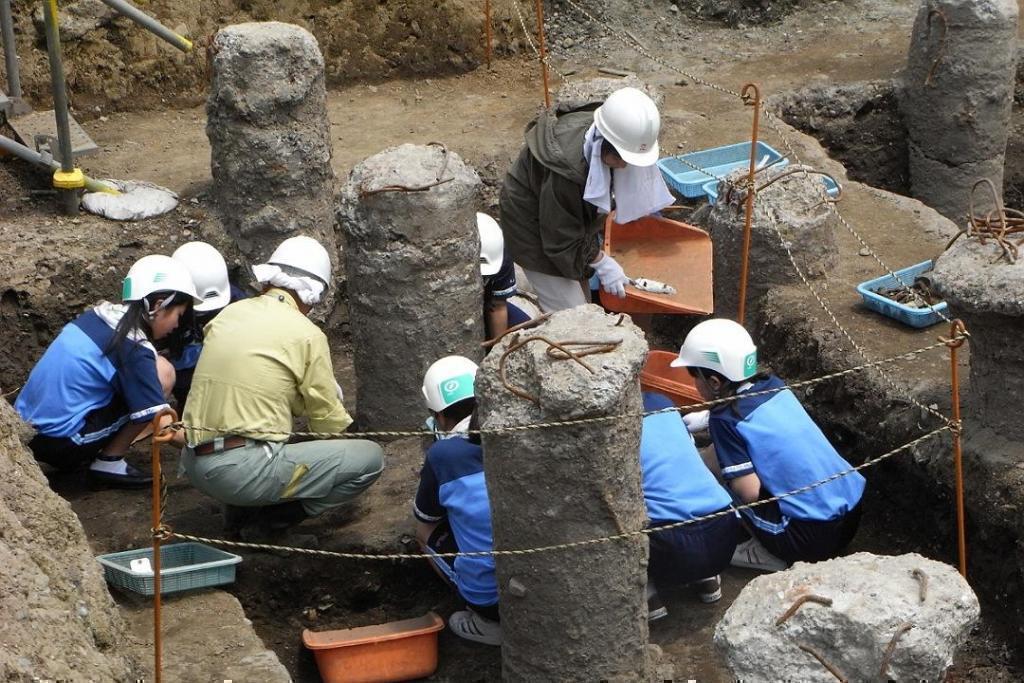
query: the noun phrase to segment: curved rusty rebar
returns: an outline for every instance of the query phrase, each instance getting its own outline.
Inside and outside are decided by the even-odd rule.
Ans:
[[[579,364],[592,374],[596,374],[596,371],[576,354],[563,345],[567,343],[571,344],[580,342],[555,342],[541,335],[536,335],[520,340],[517,333],[511,340],[509,347],[503,352],[499,360],[499,372],[501,380],[506,389],[515,395],[535,403],[540,404],[539,398],[511,384],[507,376],[506,360],[508,356],[534,341],[542,341],[548,345],[561,351],[565,354],[565,359],[574,361]]]
[[[814,594],[806,594],[797,598],[791,606],[779,617],[775,620],[775,626],[781,626],[797,612],[804,603],[811,602],[830,607],[833,603],[832,599]]]
[[[817,650],[811,646],[801,642],[795,644],[803,651],[811,655],[835,677],[841,683],[848,683],[847,677],[834,665],[830,662]]]
[[[948,30],[948,22],[944,13],[938,9],[931,9],[927,18],[927,24],[929,31],[929,38],[932,19],[938,16],[942,21],[942,35],[939,40],[939,48],[923,84],[925,86],[930,86],[933,76],[944,56],[946,41]]]
[[[900,624],[889,642],[883,655],[882,662],[880,667],[879,676],[882,680],[887,680],[888,669],[890,664],[898,642],[902,635],[913,628],[914,624],[908,621]]]

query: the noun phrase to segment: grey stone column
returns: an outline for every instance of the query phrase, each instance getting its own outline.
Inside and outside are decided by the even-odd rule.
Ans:
[[[797,173],[778,178],[774,183],[766,185],[771,179],[792,169],[785,167],[778,170],[768,169],[756,176],[758,186],[765,186],[756,196],[749,258],[747,300],[748,321],[759,300],[770,288],[801,282],[787,255],[787,247],[808,279],[821,279],[837,264],[838,252],[835,235],[836,217],[824,201],[824,188],[820,176]],[[738,192],[731,198],[719,187],[719,200],[711,210],[706,223],[713,242],[713,268],[715,287],[715,316],[735,318],[738,307],[745,210],[744,193]],[[745,172],[729,176],[741,188],[746,179]],[[782,234],[783,240],[772,226],[773,221]]]
[[[326,109],[323,60],[316,39],[302,27],[278,22],[234,24],[217,32],[212,45],[212,77],[207,106],[207,136],[210,142],[214,197],[223,225],[252,263],[262,262],[282,240],[299,233],[315,237],[326,247],[336,265],[337,259],[333,209],[334,176],[331,166],[330,127]]]
[[[1024,260],[1011,265],[1004,258],[994,262],[1002,251],[991,239],[982,245],[978,240],[961,237],[950,249],[938,258],[931,276],[936,289],[948,303],[953,314],[962,319],[971,337],[969,341],[970,379],[966,396],[965,415],[974,423],[990,427],[1003,437],[1016,440],[1024,439],[1024,423],[1019,406],[1019,397],[1024,396],[1024,347],[1020,344],[1024,336]]]
[[[351,329],[357,385],[357,420],[363,429],[414,429],[422,426],[426,413],[421,392],[422,377],[429,365],[442,356],[459,354],[478,361],[482,356],[480,342],[484,339],[482,278],[479,269],[479,244],[475,213],[481,182],[477,173],[456,154],[437,147],[406,144],[385,150],[357,164],[342,191],[339,219],[344,239]],[[424,191],[395,191],[393,186],[420,187],[447,180]]]
[[[900,94],[901,111],[908,131],[910,181],[913,195],[957,223],[961,223],[968,210],[968,198],[971,186],[978,178],[989,178],[1001,192],[1005,152],[1008,135],[1016,69],[1015,52],[1017,43],[1018,7],[1016,0],[928,0],[921,3],[915,22]]]
[[[505,681],[556,681],[647,680],[654,669],[649,658],[645,595],[647,538],[639,536],[580,548],[497,558],[503,638],[502,655]],[[602,537],[642,527],[646,519],[638,459],[641,419],[635,417],[572,427],[560,427],[483,435],[486,471],[496,549],[529,548]],[[544,342],[535,341],[509,355],[505,365],[510,383],[537,398],[536,403],[509,392],[499,374],[500,358],[514,341],[508,338],[491,351],[477,376],[476,387],[483,429],[640,411],[642,407],[638,377],[648,349],[641,332],[626,318],[605,314],[595,304],[555,313],[544,325],[518,334],[519,341],[538,333],[553,340],[622,341],[614,351],[585,357],[594,374],[572,361],[552,359]]]

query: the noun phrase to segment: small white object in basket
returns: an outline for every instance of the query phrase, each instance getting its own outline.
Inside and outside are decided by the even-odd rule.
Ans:
[[[137,575],[152,576],[154,575],[150,559],[146,557],[130,560],[129,566],[132,573]]]

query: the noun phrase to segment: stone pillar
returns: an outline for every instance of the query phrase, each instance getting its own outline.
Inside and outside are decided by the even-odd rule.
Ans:
[[[837,264],[838,252],[835,236],[836,216],[823,201],[824,188],[820,176],[795,173],[778,179],[757,193],[751,236],[747,297],[748,321],[757,306],[757,300],[773,287],[799,283],[800,279],[790,263],[786,247],[791,251],[797,264],[810,280],[822,278]],[[707,220],[707,228],[713,241],[713,269],[715,285],[715,316],[735,318],[738,307],[745,208],[742,190],[729,197],[719,187],[719,201],[712,207]],[[792,169],[785,167],[778,170],[770,169],[756,175],[759,186]],[[728,176],[740,188],[747,177],[745,171]],[[774,223],[783,235],[785,246],[767,217],[774,216]]]
[[[503,638],[503,678],[509,681],[607,681],[647,680],[654,668],[649,660],[645,594],[647,537],[638,536],[576,549],[497,558]],[[635,417],[573,427],[560,427],[484,435],[485,468],[496,548],[529,548],[600,537],[641,528],[646,520],[638,457],[641,419]],[[515,395],[504,387],[499,371],[499,360],[513,341],[507,338],[489,353],[475,381],[483,429],[642,411],[638,376],[648,351],[642,333],[627,318],[605,314],[595,304],[555,313],[544,325],[518,334],[519,341],[537,333],[553,340],[622,341],[614,351],[583,358],[594,370],[593,374],[571,360],[553,360],[544,341],[535,341],[509,355],[505,366],[510,383],[537,398],[537,403]]]
[[[482,278],[479,269],[479,244],[475,215],[481,184],[478,174],[457,155],[438,146],[404,145],[390,148],[363,161],[354,168],[342,192],[339,219],[345,243],[351,329],[358,394],[357,421],[363,429],[413,429],[421,427],[426,414],[421,391],[422,377],[429,365],[442,356],[456,354],[479,360],[482,356],[480,342],[484,339]],[[386,189],[393,186],[420,187],[440,180],[447,181],[424,191],[398,191]]]
[[[1024,425],[1016,398],[1024,394],[1024,349],[1020,341],[1024,336],[1024,260],[1011,265],[1003,257],[995,262],[1002,250],[990,239],[983,245],[978,240],[963,237],[937,259],[931,278],[935,288],[948,303],[954,316],[962,319],[971,337],[969,342],[970,378],[966,395],[965,416],[973,423],[990,427],[1003,437],[1014,440],[1024,439]]]
[[[315,237],[324,245],[337,264],[333,208],[334,175],[330,164],[332,152],[324,82],[324,61],[315,38],[302,27],[278,22],[237,24],[220,30],[213,40],[211,85],[207,105],[207,135],[210,142],[214,197],[225,229],[252,263],[262,262],[282,240],[299,233]]]
[[[901,90],[901,111],[908,131],[909,165],[912,194],[955,222],[961,223],[967,211],[970,189],[977,178],[988,178],[1002,191],[1004,156],[1008,137],[1016,71],[1015,54],[1017,40],[1018,0],[928,0],[922,3],[915,22]]]

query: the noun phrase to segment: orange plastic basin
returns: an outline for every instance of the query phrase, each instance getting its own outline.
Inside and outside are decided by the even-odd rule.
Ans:
[[[315,632],[307,629],[302,634],[304,645],[313,652],[324,683],[380,683],[413,679],[430,675],[436,670],[438,657],[437,634],[444,626],[444,621],[435,613],[429,612],[421,617],[378,625],[348,629]]]
[[[676,353],[651,349],[648,354],[647,360],[640,376],[641,388],[645,391],[651,391],[663,394],[671,398],[677,406],[684,406],[700,402],[703,400],[695,386],[691,377],[685,368],[673,368],[669,364],[677,357]]]
[[[714,308],[712,282],[712,245],[710,237],[704,230],[684,223],[657,216],[650,216],[625,224],[616,224],[611,213],[606,220],[603,250],[617,260],[629,277],[657,280],[676,288],[676,295],[655,294],[640,291],[631,286],[626,286],[626,297],[622,299],[601,290],[600,297],[601,304],[610,311],[632,313],[677,314],[711,314]]]

